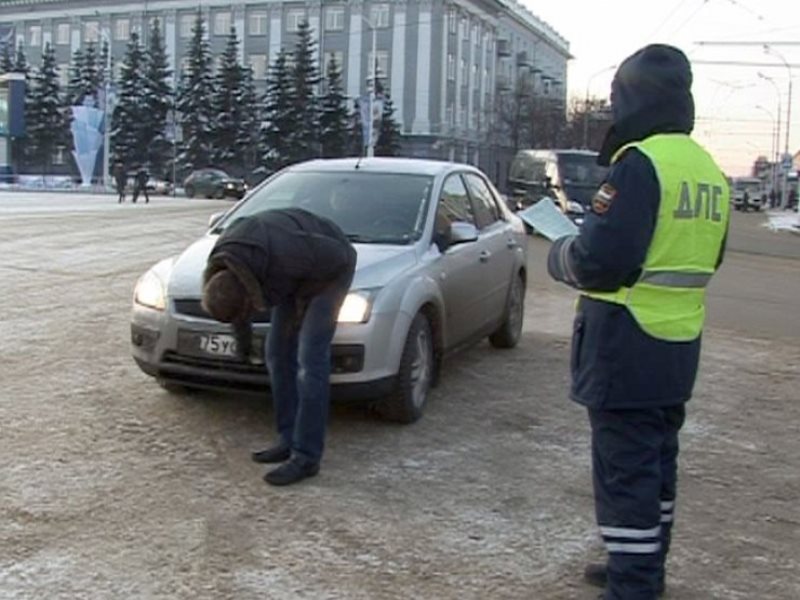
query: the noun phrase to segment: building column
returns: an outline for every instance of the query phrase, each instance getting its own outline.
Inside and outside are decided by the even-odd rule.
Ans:
[[[405,53],[407,0],[399,0],[394,3],[395,7],[393,25],[391,77],[390,91],[396,111],[396,119],[402,132],[404,131]]]
[[[350,15],[347,54],[347,94],[351,99],[355,99],[360,95],[361,87],[360,83],[361,73],[362,44],[363,32],[367,26],[365,22],[362,18],[363,12],[363,2],[360,0],[354,0],[349,3]]]
[[[70,60],[72,59],[72,55],[81,47],[82,41],[82,25],[80,17],[71,17],[70,48]]]
[[[232,22],[240,42],[238,45],[238,60],[241,65],[245,65],[245,48],[247,37],[245,14],[245,8],[243,4],[234,4],[232,7]]]
[[[463,84],[462,75],[462,60],[464,60],[463,49],[462,24],[464,15],[461,10],[457,10],[456,43],[455,66],[455,87],[454,110],[454,120],[456,124],[455,130],[459,135],[466,128],[465,123],[461,122],[462,94],[462,88]]]
[[[324,67],[320,60],[323,42],[323,33],[320,26],[321,22],[320,14],[321,14],[321,0],[315,0],[306,4],[308,22],[312,33],[312,40],[316,41],[314,48],[313,58],[316,64],[320,65],[320,73],[324,73]]]
[[[440,137],[443,137],[449,133],[450,122],[447,119],[447,115],[448,97],[447,93],[449,84],[448,75],[449,39],[449,21],[451,13],[453,9],[452,5],[444,3],[443,7],[444,15],[441,33],[442,35],[442,47],[441,84],[440,116],[439,133]]]
[[[417,72],[415,96],[415,113],[412,128],[412,133],[419,134],[430,134],[430,109],[431,97],[430,93],[431,77],[430,68],[431,46],[432,16],[432,0],[419,0],[417,62]]]
[[[282,20],[282,5],[279,5],[270,7],[269,18],[269,36],[268,40],[269,46],[268,67],[273,64],[281,48]]]
[[[177,26],[177,11],[171,10],[165,13],[163,17],[164,23],[164,37],[165,51],[167,58],[169,67],[172,73],[171,79],[173,88],[175,88],[180,79],[179,67],[177,63],[177,37],[178,33]]]

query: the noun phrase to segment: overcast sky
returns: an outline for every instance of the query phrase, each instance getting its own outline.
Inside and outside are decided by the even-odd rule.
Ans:
[[[731,175],[747,175],[757,155],[771,155],[779,100],[781,111],[780,153],[785,145],[789,71],[779,57],[766,53],[761,45],[737,46],[701,45],[696,42],[720,41],[737,42],[771,42],[773,50],[782,55],[791,66],[794,81],[789,150],[794,153],[800,150],[800,0],[519,0],[535,14],[547,22],[570,42],[570,49],[575,58],[569,62],[568,95],[584,97],[588,87],[591,95],[608,97],[615,64],[647,43],[670,43],[682,49],[693,60],[694,82],[693,91],[697,107],[695,137],[713,153],[722,167]],[[760,66],[705,64],[701,61],[759,63]],[[759,77],[759,71],[775,83]],[[799,45],[783,45],[779,42],[793,42]]]

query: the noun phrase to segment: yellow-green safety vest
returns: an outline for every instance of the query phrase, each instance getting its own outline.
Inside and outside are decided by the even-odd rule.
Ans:
[[[728,226],[730,211],[730,190],[727,180],[710,155],[686,134],[658,134],[641,141],[627,144],[615,153],[611,164],[617,161],[626,149],[634,147],[650,159],[659,183],[661,198],[654,232],[639,279],[632,287],[624,287],[614,292],[584,292],[588,297],[624,305],[645,332],[656,338],[668,341],[692,341],[701,334],[705,316],[705,289],[715,271],[719,254]],[[622,202],[635,201],[635,198],[624,198]]]

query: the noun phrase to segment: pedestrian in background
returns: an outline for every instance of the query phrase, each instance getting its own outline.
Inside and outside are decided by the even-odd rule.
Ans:
[[[222,232],[211,252],[204,276],[203,306],[214,319],[234,324],[239,355],[246,360],[251,346],[251,316],[258,311],[271,307],[270,331],[264,347],[279,440],[272,447],[253,453],[252,458],[257,463],[284,463],[263,477],[271,485],[288,485],[317,474],[323,453],[330,398],[331,345],[340,308],[349,290],[356,263],[356,252],[342,230],[331,221],[301,209],[265,210],[234,221]]]
[[[149,204],[149,197],[147,187],[147,183],[149,179],[149,173],[147,169],[144,165],[140,165],[135,175],[135,183],[132,202],[136,203],[140,192],[144,194],[145,202]]]
[[[118,203],[123,203],[125,200],[125,193],[127,182],[127,173],[123,163],[120,161],[115,162],[113,174],[116,188],[118,194]]]
[[[697,373],[705,311],[705,288],[722,261],[729,218],[730,187],[716,162],[689,135],[694,125],[694,104],[691,92],[692,75],[689,61],[679,49],[664,45],[650,45],[633,54],[619,66],[612,84],[611,104],[613,119],[597,162],[611,166],[606,182],[598,189],[579,234],[556,240],[548,256],[548,270],[554,278],[580,290],[571,351],[572,399],[587,407],[591,431],[592,468],[596,518],[607,552],[607,564],[587,566],[584,576],[590,583],[605,587],[605,600],[648,600],[664,593],[665,567],[676,504],[678,438]]]

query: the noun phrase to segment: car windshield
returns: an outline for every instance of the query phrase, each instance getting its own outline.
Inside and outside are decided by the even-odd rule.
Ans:
[[[367,243],[408,244],[418,239],[422,234],[433,181],[432,177],[423,175],[350,171],[296,171],[288,170],[278,175],[259,188],[214,230],[219,231],[234,220],[267,210],[285,208],[301,208],[332,220],[355,242]]]
[[[218,179],[225,179],[229,178],[228,174],[225,172],[221,170],[208,170],[207,169],[206,174],[213,178]]]
[[[592,155],[563,154],[558,157],[559,173],[562,181],[565,186],[584,186],[597,189],[604,180],[607,174],[607,168],[596,164],[596,156]]]

